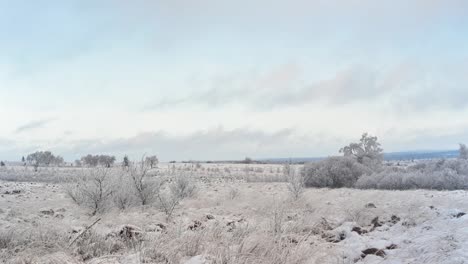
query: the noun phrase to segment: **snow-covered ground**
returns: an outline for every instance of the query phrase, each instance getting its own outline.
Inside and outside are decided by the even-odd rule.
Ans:
[[[121,211],[115,209],[96,216],[90,216],[89,211],[73,203],[60,183],[22,182],[0,181],[0,263],[203,263],[430,263],[468,263],[468,214],[468,191],[387,191],[340,189],[307,189],[298,201],[291,200],[285,182],[249,182],[226,179],[222,181],[204,180],[197,183],[198,190],[196,196],[185,200],[177,207],[173,218],[168,220],[162,212],[153,206],[136,207]],[[74,242],[84,229],[100,218],[98,222]]]

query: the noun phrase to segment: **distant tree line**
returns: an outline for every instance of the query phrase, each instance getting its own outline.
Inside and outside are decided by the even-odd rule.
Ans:
[[[80,161],[76,162],[78,166],[82,165],[90,167],[97,167],[98,165],[109,168],[109,167],[113,166],[116,160],[115,156],[105,155],[93,155],[89,154],[87,155],[82,157]]]
[[[66,164],[63,158],[59,155],[55,155],[50,151],[37,151],[26,156],[21,156],[21,163],[25,166],[29,165],[34,167],[36,172],[40,166],[61,166]],[[95,155],[89,154],[87,155],[80,158],[82,159],[75,160],[74,165],[79,167],[83,166],[92,167],[96,167],[100,166],[108,168],[112,167],[116,161],[116,157],[111,155]],[[151,155],[153,156],[148,156],[141,160],[143,164],[144,162],[150,169],[157,167],[159,161],[157,155]],[[124,167],[129,167],[131,164],[129,157],[125,155],[122,161],[121,165]],[[6,166],[6,163],[4,161],[0,161],[0,167]],[[73,162],[71,165],[73,166]]]
[[[34,166],[34,167],[36,171],[39,166],[62,165],[64,163],[64,159],[60,156],[56,156],[50,151],[37,151],[27,156],[26,160],[30,165]]]
[[[99,166],[106,167],[108,168],[113,166],[114,165],[116,161],[116,157],[115,156],[107,155],[93,155],[89,154],[85,156],[84,156],[79,160],[75,161],[76,166],[82,166],[95,167]],[[144,162],[151,168],[152,168],[156,167],[159,161],[158,160],[157,156],[153,155],[155,156],[149,156],[144,159]],[[122,161],[121,165],[124,167],[129,167],[130,165],[130,161],[129,156],[125,155]]]

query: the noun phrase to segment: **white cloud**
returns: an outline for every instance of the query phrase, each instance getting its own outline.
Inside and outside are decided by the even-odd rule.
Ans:
[[[417,135],[426,138],[461,136],[468,126],[467,62],[468,53],[465,29],[468,2],[459,0],[373,1],[369,0],[333,1],[266,1],[213,1],[154,1],[139,0],[135,1],[63,1],[50,10],[44,5],[9,4],[6,16],[0,16],[0,27],[13,33],[0,39],[0,137],[5,139],[0,154],[14,157],[31,149],[52,148],[74,158],[73,151],[155,152],[175,158],[196,158],[237,157],[247,155],[270,156],[326,155],[335,152],[335,147],[355,138],[364,131],[383,136],[394,146],[409,148],[418,145]],[[441,140],[433,140],[441,147],[448,145]],[[226,144],[214,143],[220,137]],[[46,122],[51,116],[57,118],[52,122]],[[192,151],[178,146],[192,146]],[[5,12],[0,3],[0,15]],[[220,125],[226,129],[216,130]]]

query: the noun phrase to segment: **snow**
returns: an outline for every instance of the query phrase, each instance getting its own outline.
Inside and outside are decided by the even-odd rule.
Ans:
[[[191,264],[211,263],[222,250],[235,250],[239,245],[228,239],[236,232],[245,232],[244,247],[257,244],[256,250],[261,250],[262,245],[275,245],[272,241],[275,237],[271,232],[273,210],[281,211],[284,238],[294,238],[299,241],[296,245],[288,245],[296,256],[302,254],[306,259],[305,263],[388,263],[392,264],[415,263],[436,263],[447,264],[468,263],[468,214],[468,191],[435,191],[425,190],[395,191],[340,189],[307,189],[299,201],[293,202],[289,197],[285,183],[247,183],[226,181],[200,183],[198,195],[183,202],[172,221],[167,221],[162,213],[153,207],[143,208],[132,208],[125,211],[112,210],[101,215],[102,219],[93,230],[104,235],[114,232],[119,226],[128,225],[139,227],[152,239],[143,245],[154,248],[153,242],[178,252],[171,256],[180,263]],[[0,182],[0,230],[27,230],[47,227],[64,233],[81,230],[94,220],[85,209],[74,204],[66,195],[61,184]],[[16,251],[0,250],[0,263],[8,263],[27,254],[42,252],[42,258],[49,257],[67,259],[67,263],[84,263],[76,252],[59,247],[44,251],[39,248],[23,248],[18,246]],[[124,249],[115,256],[102,256],[86,262],[90,263],[137,263],[142,256],[133,249]],[[200,243],[201,247],[183,251],[178,238],[194,239],[194,243]],[[174,243],[169,240],[159,241],[159,239],[173,239],[163,234],[162,228],[154,228],[159,223],[165,224],[170,232],[174,231]],[[362,251],[371,248],[385,251],[385,256],[370,255],[362,256]],[[203,224],[203,229],[188,232],[187,227],[196,220]],[[236,199],[230,199],[228,193],[233,186],[240,191]],[[361,234],[352,231],[357,226],[369,232]],[[344,239],[335,242],[326,241],[328,236]],[[234,232],[227,230],[228,222],[234,222]],[[322,222],[324,218],[332,229],[327,231]],[[374,227],[372,222],[377,216],[381,225]],[[259,253],[257,263],[266,263]],[[376,204],[376,208],[365,208],[368,203]],[[10,190],[20,190],[20,193],[6,194]],[[392,223],[392,216],[397,216],[399,220]],[[217,234],[221,240],[213,239]],[[215,218],[206,219],[208,214]],[[60,213],[64,218],[55,217]],[[389,249],[393,244],[395,248]]]

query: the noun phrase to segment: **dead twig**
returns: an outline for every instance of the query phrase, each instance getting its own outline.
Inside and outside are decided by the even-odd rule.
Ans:
[[[90,229],[102,219],[100,218],[97,219],[97,220],[87,227],[69,244],[67,248],[70,248],[78,239],[79,238]]]

